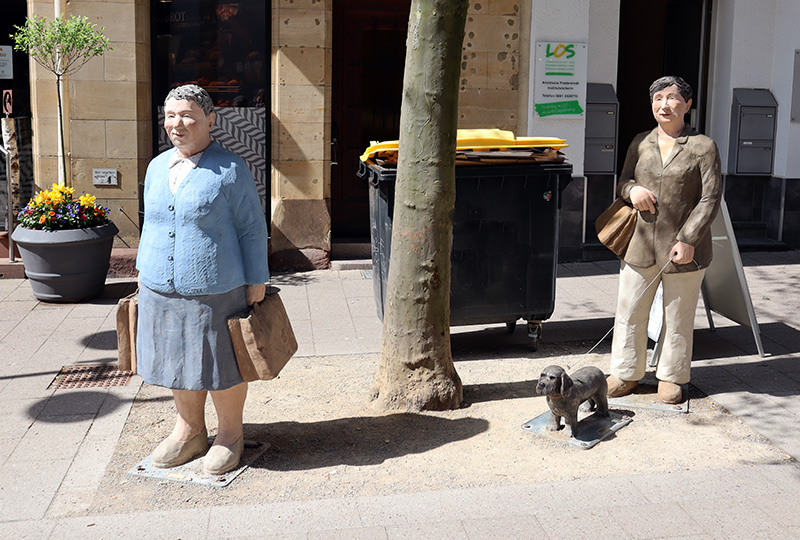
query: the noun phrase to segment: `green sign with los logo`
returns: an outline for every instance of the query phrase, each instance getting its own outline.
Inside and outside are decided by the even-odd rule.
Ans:
[[[586,96],[587,49],[586,43],[564,42],[537,42],[537,50],[535,70],[535,84],[534,109],[538,117],[583,117],[585,108]]]

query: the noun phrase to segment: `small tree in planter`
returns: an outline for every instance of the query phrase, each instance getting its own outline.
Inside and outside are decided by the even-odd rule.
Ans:
[[[62,78],[68,74],[76,72],[92,58],[101,55],[107,50],[111,50],[108,39],[103,34],[103,26],[96,32],[95,25],[89,22],[87,18],[73,15],[68,20],[61,16],[48,23],[46,18],[33,15],[26,18],[24,26],[15,26],[16,32],[10,36],[14,41],[14,49],[26,52],[39,64],[56,76],[60,147],[62,170],[59,174],[59,185],[65,185],[65,175],[67,171],[61,90]]]
[[[109,264],[114,237],[119,229],[109,220],[109,210],[96,202],[95,197],[88,194],[75,198],[74,188],[53,184],[51,189],[40,191],[18,215],[20,226],[16,227],[11,237],[19,247],[34,296],[41,300],[53,302],[68,302],[79,301],[97,296],[102,293]]]

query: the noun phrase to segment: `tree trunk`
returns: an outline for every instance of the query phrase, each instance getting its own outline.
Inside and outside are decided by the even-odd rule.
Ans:
[[[61,82],[62,80],[60,75],[56,75],[57,105],[58,127],[59,161],[60,167],[58,173],[58,184],[62,186],[66,186],[67,170],[67,163],[65,147],[64,116],[62,107]]]
[[[393,218],[392,241],[385,307],[381,355],[373,387],[373,396],[379,409],[412,411],[453,409],[460,406],[462,399],[462,385],[453,363],[450,347],[450,262],[452,231],[452,215],[455,199],[455,155],[459,83],[462,47],[468,0],[414,0],[411,5],[405,66],[399,137],[400,143]]]

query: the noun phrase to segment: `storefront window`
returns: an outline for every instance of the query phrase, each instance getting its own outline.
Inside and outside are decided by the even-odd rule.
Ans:
[[[265,107],[268,70],[266,59],[267,32],[266,3],[262,0],[244,0],[237,2],[227,2],[215,0],[162,0],[152,2],[153,16],[153,55],[154,99],[155,103],[173,87],[189,83],[197,84],[208,90],[217,107]]]
[[[270,37],[269,23],[266,15],[267,3],[262,0],[246,0],[235,2],[212,0],[152,0],[152,60],[155,152],[160,153],[173,146],[163,128],[164,120],[163,101],[170,89],[188,83],[198,84],[208,91],[215,103],[216,121],[210,135],[213,140],[243,158],[252,172],[264,211],[268,212],[270,125],[267,112],[267,82],[269,78],[266,50]]]

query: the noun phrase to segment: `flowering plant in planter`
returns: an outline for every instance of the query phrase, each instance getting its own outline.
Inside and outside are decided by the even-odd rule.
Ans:
[[[94,196],[85,194],[74,200],[74,188],[53,184],[51,189],[39,192],[18,214],[19,224],[23,227],[36,230],[59,230],[82,229],[104,225],[109,223],[109,209],[98,204]]]

